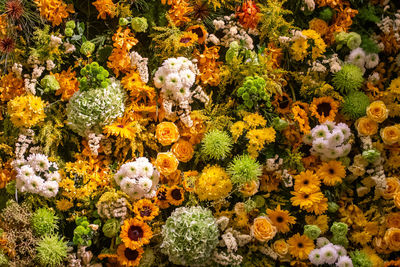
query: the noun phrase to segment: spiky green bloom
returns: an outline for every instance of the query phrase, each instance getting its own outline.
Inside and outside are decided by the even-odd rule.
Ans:
[[[324,9],[320,11],[319,16],[322,20],[324,20],[328,22],[332,19],[334,13],[332,9],[328,7],[324,8]]]
[[[258,179],[258,177],[262,175],[262,170],[260,165],[257,161],[246,154],[239,156],[235,157],[232,162],[228,165],[227,171],[231,176],[231,180],[233,184],[240,186],[244,184]]]
[[[134,17],[132,20],[131,25],[132,29],[137,32],[145,32],[147,30],[148,26],[147,19],[143,17]]]
[[[34,213],[31,220],[31,224],[35,234],[38,236],[42,236],[46,234],[50,234],[54,233],[54,231],[58,229],[58,227],[57,222],[58,218],[53,211],[46,208],[38,208]]]
[[[44,92],[47,92],[56,91],[61,88],[60,87],[59,83],[55,77],[54,75],[46,75],[41,81],[40,83],[43,88],[44,88]]]
[[[104,126],[112,123],[116,117],[120,117],[124,114],[126,93],[122,88],[119,82],[115,81],[111,81],[111,84],[105,88],[98,88],[85,91],[79,91],[74,94],[67,105],[68,126],[77,133],[82,136],[86,136],[90,131],[98,134],[101,133]]]
[[[168,255],[171,262],[178,265],[191,266],[200,266],[206,264],[212,256],[212,254],[218,243],[219,231],[214,217],[209,209],[198,206],[193,207],[181,207],[176,209],[166,221],[166,223],[162,229],[162,233],[163,241],[161,245],[161,252]]]
[[[313,240],[317,239],[320,235],[321,233],[321,229],[316,225],[305,225],[304,228],[304,235],[305,235],[311,239]]]
[[[210,159],[219,160],[223,159],[227,157],[231,151],[232,147],[232,139],[227,132],[215,129],[210,131],[206,134],[202,140],[201,147],[201,152],[206,158]]]
[[[369,258],[367,254],[364,252],[359,250],[355,250],[355,251],[349,253],[350,257],[351,257],[352,261],[354,267],[371,267],[373,266],[372,262]]]
[[[67,242],[64,242],[62,238],[61,239],[56,235],[47,235],[42,237],[42,238],[38,243],[36,248],[37,252],[36,258],[40,266],[53,267],[59,266],[63,262],[67,255]]]
[[[109,238],[112,238],[118,234],[120,227],[120,222],[118,219],[112,218],[114,219],[108,219],[105,223],[102,228],[102,230],[105,236]]]
[[[367,95],[362,92],[358,91],[353,91],[355,92],[352,92],[344,98],[344,102],[342,103],[341,110],[343,114],[353,120],[356,120],[361,117],[365,116],[367,107],[369,106],[370,102],[370,100]]]
[[[333,234],[333,235],[338,236],[345,236],[347,234],[348,230],[348,225],[346,223],[340,222],[334,222],[331,227],[330,230]]]
[[[351,64],[344,64],[346,65],[342,66],[341,70],[339,71],[334,75],[333,82],[334,87],[339,90],[343,93],[347,93],[360,89],[362,85],[364,80],[362,71],[361,70],[358,66]]]

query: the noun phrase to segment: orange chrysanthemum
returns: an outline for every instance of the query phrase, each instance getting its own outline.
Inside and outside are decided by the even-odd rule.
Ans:
[[[24,92],[24,84],[22,79],[15,76],[14,73],[11,72],[1,77],[0,84],[0,101],[5,102],[6,102],[18,96],[21,96]]]
[[[130,249],[134,250],[143,246],[149,243],[151,238],[153,234],[151,228],[147,224],[137,219],[131,218],[126,220],[125,219],[123,226],[121,227],[121,231],[120,236],[125,246]]]
[[[126,73],[127,72],[131,69],[131,59],[129,55],[125,49],[122,49],[114,48],[111,54],[108,59],[107,66],[112,69],[115,75],[119,76],[120,72]]]

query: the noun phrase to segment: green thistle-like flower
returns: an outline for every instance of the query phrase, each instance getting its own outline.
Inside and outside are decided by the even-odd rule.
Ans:
[[[321,229],[316,225],[305,225],[304,228],[304,235],[305,235],[311,239],[313,240],[317,239],[320,235],[321,233]]]
[[[226,131],[221,131],[216,129],[210,131],[206,134],[202,140],[201,153],[209,159],[220,160],[225,158],[231,152],[232,146],[232,140]]]
[[[334,87],[339,90],[343,93],[347,93],[360,89],[362,85],[364,80],[362,71],[361,70],[358,66],[350,64],[345,64],[334,76],[333,81]]]
[[[54,231],[58,229],[57,222],[58,218],[55,214],[54,211],[52,211],[46,208],[39,208],[39,209],[35,211],[33,215],[31,220],[31,224],[35,234],[38,236],[42,236],[46,234],[50,234],[54,233]]]
[[[373,265],[367,254],[365,252],[358,250],[354,251],[349,253],[349,254],[352,260],[353,266],[356,267],[372,267]]]
[[[199,266],[204,265],[211,259],[212,254],[218,243],[219,231],[215,219],[210,210],[199,206],[189,208],[185,207],[177,208],[166,221],[166,222],[162,229],[162,233],[163,241],[161,245],[161,252],[168,255],[171,262],[178,265],[191,266]]]
[[[365,116],[367,107],[369,106],[370,102],[370,100],[367,95],[362,92],[358,91],[353,91],[355,92],[352,92],[344,98],[344,101],[342,105],[342,109],[341,110],[343,114],[353,120],[356,120],[361,117]]]
[[[67,255],[67,242],[65,242],[56,235],[46,235],[38,242],[36,250],[37,250],[37,260],[40,266],[45,266],[52,267],[59,266],[63,262]]]
[[[262,173],[261,167],[259,163],[248,155],[244,154],[245,155],[238,156],[230,163],[227,170],[231,177],[231,182],[239,186],[257,179]]]

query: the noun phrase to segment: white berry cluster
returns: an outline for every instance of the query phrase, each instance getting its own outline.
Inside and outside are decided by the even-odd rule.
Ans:
[[[60,175],[58,171],[58,167],[56,163],[50,161],[46,155],[40,154],[32,154],[26,159],[21,159],[15,160],[12,164],[17,173],[16,180],[16,186],[19,191],[22,192],[37,194],[47,198],[54,197],[57,195],[59,187],[59,183],[61,179]]]
[[[115,175],[114,178],[117,184],[121,187],[122,191],[134,199],[147,198],[151,198],[155,196],[159,179],[159,173],[149,161],[146,157],[140,157],[134,161],[123,164]]]

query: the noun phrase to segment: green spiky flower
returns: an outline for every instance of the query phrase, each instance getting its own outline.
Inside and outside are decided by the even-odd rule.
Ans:
[[[333,82],[335,88],[343,93],[347,93],[360,89],[362,85],[364,80],[362,71],[361,70],[358,66],[351,64],[344,64],[346,65],[342,66],[341,70],[339,71],[334,75]]]
[[[260,164],[257,161],[246,154],[238,156],[230,163],[227,170],[231,177],[231,182],[239,186],[250,182],[258,179],[259,176],[261,176],[262,172]]]
[[[206,134],[202,140],[201,152],[205,157],[209,159],[220,160],[225,158],[231,152],[232,146],[232,140],[228,133],[220,130],[215,129],[210,131]]]
[[[362,92],[358,91],[353,91],[355,92],[352,92],[344,98],[344,101],[342,105],[342,113],[346,116],[353,120],[356,120],[361,117],[365,116],[367,107],[369,106],[370,102],[370,100],[367,95]]]
[[[38,242],[36,250],[37,250],[37,255],[36,255],[38,263],[42,266],[54,267],[59,265],[63,262],[67,255],[67,248],[68,250],[67,243],[61,239],[56,235],[47,235],[42,237],[42,239]]]
[[[35,211],[33,215],[31,220],[31,224],[35,234],[38,236],[42,236],[46,234],[50,234],[55,232],[54,231],[58,229],[57,222],[58,218],[55,214],[54,211],[52,211],[46,208],[39,208],[39,209]]]

